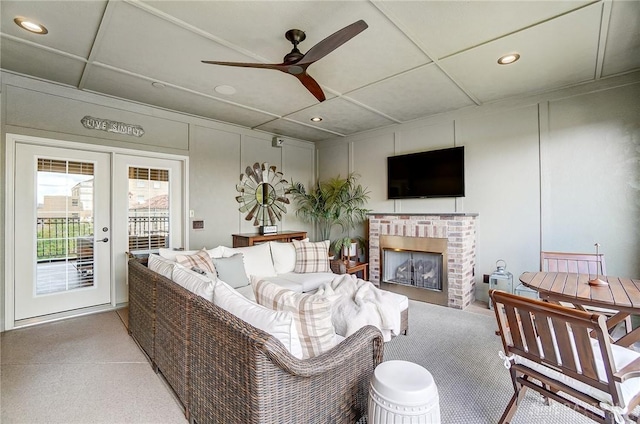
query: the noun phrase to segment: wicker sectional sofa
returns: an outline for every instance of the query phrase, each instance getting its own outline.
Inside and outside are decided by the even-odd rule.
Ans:
[[[148,356],[154,369],[162,373],[184,407],[188,419],[199,424],[212,423],[239,424],[262,423],[355,423],[366,414],[369,381],[376,366],[383,360],[383,339],[379,330],[371,326],[363,327],[329,351],[310,359],[298,359],[291,355],[277,339],[148,268],[137,259],[131,258],[128,265],[129,299],[129,332]]]

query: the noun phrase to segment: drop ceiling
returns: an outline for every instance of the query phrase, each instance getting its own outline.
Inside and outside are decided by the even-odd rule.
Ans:
[[[72,87],[230,123],[288,137],[312,141],[331,139],[466,107],[552,90],[640,70],[640,1],[255,1],[141,1],[137,0],[81,1],[0,1],[0,65],[3,70],[68,85]],[[370,27],[307,69],[324,91],[328,100],[320,103],[292,76],[273,70],[227,67],[203,64],[200,60],[279,63],[292,46],[283,36],[289,28],[305,30],[307,39],[298,46],[303,53],[327,36],[362,18]],[[37,35],[19,28],[12,20],[19,15],[46,25],[49,34]],[[512,51],[522,55],[513,65],[497,65],[497,58]],[[235,95],[218,94],[214,88],[222,85],[235,87]],[[314,115],[324,118],[320,123],[309,121]],[[153,87],[156,81],[164,88]]]

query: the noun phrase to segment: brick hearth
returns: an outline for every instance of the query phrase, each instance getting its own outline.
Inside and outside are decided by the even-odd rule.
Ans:
[[[389,235],[412,237],[444,238],[448,240],[447,244],[448,262],[447,266],[448,274],[448,288],[447,303],[449,307],[464,309],[475,300],[475,282],[474,278],[476,235],[476,222],[478,214],[373,214],[369,215],[369,258],[370,280],[375,284],[379,284],[381,271],[380,235]]]

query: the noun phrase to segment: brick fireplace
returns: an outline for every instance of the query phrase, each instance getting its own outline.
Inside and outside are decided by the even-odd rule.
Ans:
[[[413,299],[440,304],[463,310],[475,300],[475,283],[474,276],[477,214],[452,213],[446,214],[380,214],[374,213],[369,215],[369,258],[370,280],[384,288],[402,293]],[[413,264],[413,255],[434,254],[442,258],[441,291],[435,290],[437,283],[433,282],[433,274],[429,268],[429,278],[417,283],[418,278],[408,284],[397,284],[387,270],[382,269],[384,258],[391,251],[412,252],[411,259],[395,267],[393,272],[402,277],[407,262]],[[392,262],[387,258],[387,266]],[[442,247],[434,249],[436,245]]]

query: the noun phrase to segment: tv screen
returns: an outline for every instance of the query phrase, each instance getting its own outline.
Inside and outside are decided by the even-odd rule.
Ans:
[[[388,199],[421,198],[448,197],[464,197],[465,193],[464,168],[464,146],[458,147],[387,157],[388,185]]]

